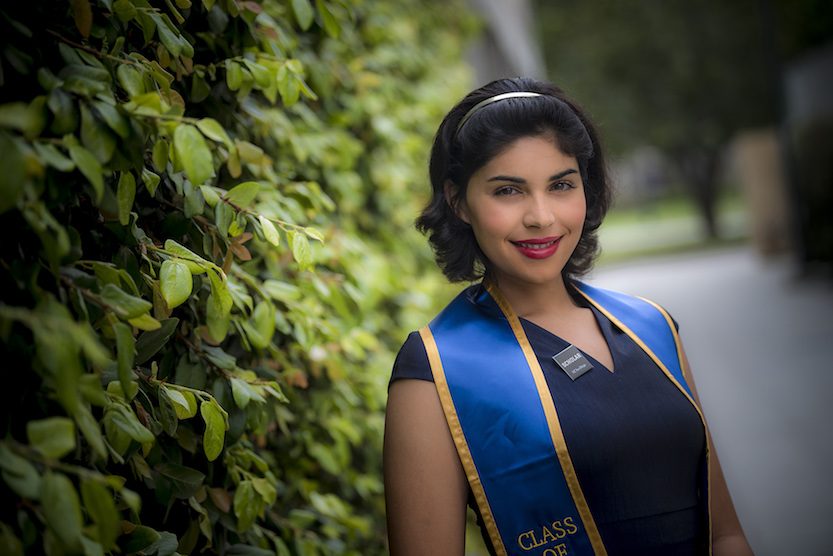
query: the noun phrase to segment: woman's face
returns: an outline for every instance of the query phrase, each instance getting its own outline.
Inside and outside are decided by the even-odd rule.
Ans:
[[[576,159],[563,153],[550,138],[538,136],[518,139],[474,174],[469,180],[464,201],[459,208],[458,215],[471,225],[478,244],[488,259],[490,271],[501,287],[524,287],[547,283],[560,278],[561,272],[576,247],[581,236],[586,212],[585,194]]]

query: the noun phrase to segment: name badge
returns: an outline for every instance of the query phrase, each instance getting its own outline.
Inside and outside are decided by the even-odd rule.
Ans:
[[[571,345],[552,357],[556,363],[573,381],[593,368],[592,364],[587,360],[575,346]]]

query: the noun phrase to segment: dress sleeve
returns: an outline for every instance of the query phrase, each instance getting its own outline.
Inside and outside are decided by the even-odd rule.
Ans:
[[[393,367],[392,375],[390,381],[391,383],[396,380],[406,378],[424,380],[433,382],[433,378],[426,350],[418,332],[411,332],[397,355]]]

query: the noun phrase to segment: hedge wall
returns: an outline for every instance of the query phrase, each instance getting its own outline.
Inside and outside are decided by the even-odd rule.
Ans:
[[[0,551],[4,554],[326,554],[372,555],[386,553],[380,455],[386,382],[392,356],[407,331],[423,324],[441,284],[423,240],[410,225],[427,191],[425,161],[433,127],[471,83],[460,61],[464,39],[476,29],[461,0],[201,0],[58,0],[7,4],[0,10],[0,80],[0,329],[5,386],[0,394]]]

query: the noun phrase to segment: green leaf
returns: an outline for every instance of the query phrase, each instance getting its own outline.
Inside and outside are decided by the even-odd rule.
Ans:
[[[114,424],[131,438],[140,443],[151,443],[155,441],[155,437],[153,433],[141,424],[134,412],[127,406],[119,404],[114,404],[113,408],[108,412],[112,419]]]
[[[79,403],[73,412],[73,416],[78,427],[82,432],[87,441],[94,450],[94,457],[90,458],[94,461],[96,457],[103,459],[107,458],[108,452],[101,431],[99,421],[95,418],[87,405]],[[102,389],[101,394],[105,399],[103,405],[109,403]],[[91,376],[97,381],[99,380],[97,376],[93,375],[84,375]]]
[[[130,134],[130,127],[127,120],[118,110],[115,106],[101,101],[95,101],[93,105],[109,128],[113,130],[117,135],[123,139],[127,138]]]
[[[143,525],[137,525],[128,536],[124,548],[124,552],[128,554],[133,554],[142,552],[149,547],[160,540],[161,536],[158,532],[151,528]]]
[[[47,99],[47,105],[54,116],[50,129],[54,133],[61,136],[75,131],[78,126],[78,117],[76,109],[76,105],[71,95],[67,91],[62,88],[55,87],[50,92]]]
[[[219,122],[212,118],[203,118],[196,123],[197,127],[205,136],[214,141],[222,143],[231,148],[233,144],[226,131]]]
[[[275,309],[271,302],[267,301],[260,301],[254,309],[252,316],[251,323],[257,332],[256,336],[250,336],[250,342],[256,347],[260,349],[266,348],[270,343],[275,330]]]
[[[203,350],[207,358],[215,365],[219,368],[222,369],[231,371],[235,369],[236,365],[236,358],[227,353],[218,347],[204,346]]]
[[[79,380],[79,391],[82,395],[84,401],[90,404],[100,407],[104,407],[108,405],[109,401],[102,387],[100,378],[95,373],[84,373]],[[72,417],[77,417],[74,412]],[[77,407],[83,407],[82,403]]]
[[[252,484],[267,506],[271,506],[275,501],[277,496],[277,492],[268,479],[264,478],[252,478]]]
[[[109,444],[116,453],[120,456],[124,454],[130,446],[132,439],[123,431],[117,425],[113,417],[114,412],[109,411],[104,414],[103,423],[106,437]]]
[[[96,525],[98,532],[97,538],[105,548],[111,548],[119,534],[119,514],[116,507],[113,492],[106,486],[97,480],[81,480],[81,497],[85,509],[89,517]]]
[[[174,332],[179,322],[179,318],[168,318],[161,321],[161,327],[156,330],[147,331],[141,334],[136,343],[136,347],[137,355],[135,360],[135,364],[140,365],[144,363],[154,355],[167,343],[169,338]]]
[[[113,11],[122,22],[128,22],[137,16],[138,12],[131,2],[128,0],[116,0],[113,5]]]
[[[333,449],[320,443],[314,443],[309,448],[309,454],[329,473],[337,476],[344,471],[342,467],[339,463]]]
[[[152,163],[155,169],[159,174],[167,170],[169,146],[165,139],[160,138],[154,145],[152,152]]]
[[[276,536],[273,540],[275,546],[276,552],[276,556],[292,556],[291,552],[286,544],[281,538]]]
[[[132,326],[144,331],[151,331],[161,329],[161,323],[147,313],[132,319],[127,319],[127,322]]]
[[[0,132],[0,150],[3,154],[3,168],[0,174],[0,213],[6,212],[15,206],[26,182],[26,169],[27,163],[25,158],[13,139],[5,133]]]
[[[163,462],[153,466],[154,470],[171,480],[173,484],[173,492],[174,496],[180,499],[187,499],[195,494],[202,485],[205,479],[205,475],[194,469],[180,465],[168,462]]]
[[[162,295],[168,305],[168,308],[173,309],[188,299],[191,294],[193,285],[192,274],[189,268],[186,264],[171,260],[167,260],[162,264],[160,272],[160,287]]]
[[[264,237],[265,237],[268,242],[275,246],[280,246],[280,235],[276,226],[269,220],[262,215],[258,215],[258,219],[262,227]]]
[[[107,384],[107,392],[112,395],[120,397],[127,401],[132,400],[138,392],[138,384],[135,382],[128,382],[127,387],[125,391],[119,381],[112,381]]]
[[[27,137],[34,137],[38,135],[45,125],[44,116],[43,111],[38,109],[37,105],[33,104],[27,104],[23,102],[15,102],[0,105],[0,127],[19,130]]]
[[[215,223],[221,236],[222,237],[227,238],[231,225],[233,222],[236,214],[234,209],[225,202],[218,202],[215,207]]]
[[[207,261],[198,255],[171,239],[167,239],[164,244],[165,250],[182,258],[178,261],[186,265],[191,273],[195,275],[202,274],[209,268],[217,268],[214,264]]]
[[[88,108],[85,104],[81,104],[81,122],[80,137],[82,145],[91,152],[98,162],[103,165],[110,161],[116,148],[116,141],[98,119],[90,108]]]
[[[81,547],[81,541],[83,520],[79,497],[77,492],[69,478],[65,474],[48,472],[41,481],[41,510],[50,529],[61,543],[70,551],[79,551]]]
[[[102,286],[109,283],[117,285],[120,285],[120,276],[118,271],[114,264],[110,263],[104,263],[96,261],[92,261],[91,265],[97,280]]]
[[[236,62],[232,60],[226,60],[225,64],[226,74],[226,81],[228,88],[232,91],[236,91],[241,87],[243,80],[243,76],[242,67]]]
[[[135,355],[135,340],[131,328],[126,324],[122,322],[117,322],[113,327],[116,338],[118,361],[118,374],[120,383],[124,392],[128,392],[130,388],[130,384],[134,377],[133,366]]]
[[[70,0],[70,4],[73,9],[73,18],[77,29],[85,40],[88,38],[91,32],[93,15],[89,0]]]
[[[71,419],[63,417],[50,417],[44,419],[27,422],[26,427],[29,444],[35,449],[48,458],[59,459],[73,451],[76,445],[75,438],[75,424]]]
[[[308,239],[304,234],[295,232],[293,235],[291,248],[295,259],[298,262],[300,270],[305,270],[313,268],[311,252]]]
[[[214,188],[204,185],[199,186],[204,198],[206,203],[212,208],[216,207],[216,204],[221,200]]]
[[[294,16],[299,25],[300,28],[305,31],[309,29],[314,19],[314,12],[309,0],[292,0],[291,3]]]
[[[213,175],[213,156],[201,132],[194,126],[190,124],[179,124],[174,131],[173,140],[177,158],[181,161],[186,174],[195,185],[201,185]]]
[[[288,515],[288,521],[293,526],[303,530],[309,528],[317,519],[317,514],[311,511],[302,509],[291,509]]]
[[[216,401],[212,399],[209,401],[203,401],[200,406],[200,412],[205,424],[205,429],[203,437],[203,446],[206,457],[209,461],[214,461],[222,451],[224,441],[225,431],[227,430],[225,418]]]
[[[136,184],[134,176],[130,171],[121,172],[117,188],[118,217],[121,225],[126,226],[130,223],[130,213],[132,209],[136,191]]]
[[[199,187],[193,186],[190,181],[186,181],[184,185],[185,193],[184,212],[185,218],[191,218],[195,216],[202,215],[205,203]]]
[[[234,513],[238,520],[237,525],[238,532],[246,531],[253,525],[256,518],[262,511],[263,503],[262,499],[258,494],[254,487],[251,480],[243,480],[238,485],[234,496],[233,503]]]
[[[324,244],[324,236],[320,231],[315,228],[310,227],[306,227],[302,229],[304,233],[311,238],[316,240]]]
[[[22,208],[23,215],[30,228],[39,236],[46,257],[51,265],[58,265],[62,257],[68,254],[71,248],[69,235],[67,229],[63,227],[47,208],[43,202],[38,201],[34,205],[28,204]]]
[[[230,380],[234,401],[238,408],[245,409],[251,399],[251,388],[242,380],[231,376]]]
[[[161,180],[160,176],[143,167],[141,176],[144,184],[151,197],[155,196],[156,190]]]
[[[251,181],[239,184],[230,190],[224,197],[231,203],[241,208],[247,207],[255,198],[260,190],[260,185],[256,182]]]
[[[198,390],[204,390],[206,386],[206,382],[207,374],[204,365],[200,362],[191,362],[188,357],[181,357],[175,371],[175,383],[186,387]],[[194,404],[194,413],[198,407]],[[182,392],[184,396],[186,392]]]
[[[182,52],[183,46],[175,29],[170,26],[165,18],[155,13],[151,13],[150,16],[156,24],[158,36],[165,47],[169,52],[172,58],[178,58]]]
[[[240,140],[235,143],[237,151],[241,160],[248,163],[260,165],[263,159],[264,155],[263,149],[247,141]]]
[[[81,145],[77,144],[73,144],[69,149],[70,157],[77,167],[80,172],[87,178],[92,185],[96,194],[96,201],[100,202],[104,192],[103,169],[101,165],[93,154]]]
[[[273,80],[272,74],[270,73],[268,69],[261,65],[249,60],[243,60],[244,63],[251,73],[259,87],[266,88],[270,86]]]
[[[151,41],[156,33],[156,22],[146,13],[140,10],[138,17],[142,30],[144,41],[146,45]],[[151,7],[148,3],[146,7]]]
[[[295,103],[298,99],[300,95],[300,86],[296,75],[285,66],[281,66],[278,71],[277,78],[279,92],[282,100],[285,105],[289,106]]]
[[[0,468],[3,481],[16,493],[24,499],[36,500],[40,497],[41,483],[41,476],[35,468],[29,461],[13,452],[4,442],[0,442]]]
[[[0,554],[4,554],[6,556],[24,556],[23,544],[15,535],[12,529],[4,523],[0,523]]]
[[[69,158],[60,152],[54,145],[45,143],[35,142],[32,145],[35,150],[44,162],[62,172],[68,172],[75,169],[75,163]],[[4,173],[6,169],[4,166]],[[3,152],[8,152],[4,150]]]
[[[338,38],[340,31],[340,26],[337,20],[332,13],[324,0],[316,0],[316,6],[323,21],[323,25],[326,33],[332,38]]]
[[[272,279],[269,279],[263,282],[263,290],[273,299],[280,301],[296,301],[302,298],[302,294],[298,286]]]
[[[176,555],[179,542],[178,538],[172,533],[165,531],[161,531],[159,540],[143,550],[146,554],[154,554],[157,556],[171,556]]]
[[[116,71],[119,82],[130,97],[137,97],[145,93],[146,91],[142,74],[126,63],[118,66]]]
[[[168,396],[164,390],[160,389],[158,397],[159,406],[156,415],[164,431],[170,436],[175,437],[178,428],[179,420],[176,415],[175,409]]]
[[[129,294],[114,284],[106,284],[102,289],[100,294],[101,300],[112,308],[123,318],[135,318],[152,309],[152,303],[143,299]]]
[[[215,272],[212,271],[208,272],[211,285],[211,294],[208,299],[207,306],[207,325],[209,332],[214,340],[218,342],[222,341],[225,337],[228,331],[230,315],[230,311],[233,303],[232,297],[228,290],[227,286],[217,276]]]
[[[163,389],[172,403],[175,410],[176,414],[179,419],[187,419],[195,416],[198,408],[196,398],[193,393],[186,391],[181,391],[163,385]]]

